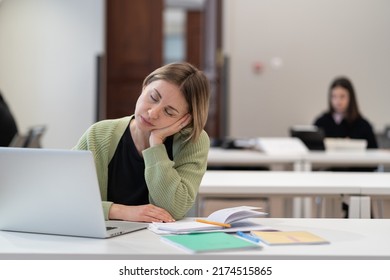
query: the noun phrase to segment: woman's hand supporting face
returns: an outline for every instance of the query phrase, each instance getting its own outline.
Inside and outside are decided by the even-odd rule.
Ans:
[[[165,210],[159,207],[150,204],[135,206],[129,206],[118,204],[113,204],[110,209],[109,214],[109,219],[113,219],[130,221],[145,222],[173,222],[175,221],[171,215]]]
[[[182,117],[171,125],[163,128],[152,130],[150,134],[149,140],[150,146],[154,146],[160,144],[162,144],[166,138],[178,132],[188,125],[191,121],[191,115],[188,113]]]

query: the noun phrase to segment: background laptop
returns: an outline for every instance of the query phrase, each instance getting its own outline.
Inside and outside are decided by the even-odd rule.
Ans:
[[[324,139],[325,139],[325,135],[324,131],[316,126],[305,125],[296,125],[298,126],[293,126],[290,130],[290,136],[299,138],[308,148],[310,150],[325,150]]]
[[[95,166],[92,153],[88,151],[54,150],[48,149],[13,148],[0,148],[0,230],[63,235],[102,238],[110,237],[146,228],[148,224],[117,221],[105,221],[103,211]]]

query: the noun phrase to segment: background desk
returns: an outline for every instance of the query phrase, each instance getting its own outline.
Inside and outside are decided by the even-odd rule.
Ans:
[[[321,168],[338,167],[371,167],[378,168],[378,171],[386,171],[390,165],[390,150],[377,149],[369,150],[371,149],[361,152],[343,152],[339,151],[335,152],[317,151],[313,151],[303,156],[301,167],[303,171],[309,171]],[[371,204],[377,206],[372,209],[377,210],[376,216],[381,217],[385,216],[384,206],[386,202],[374,192],[368,194],[376,200],[371,199]],[[307,198],[304,203],[308,203]]]
[[[303,167],[302,166],[302,157],[296,154],[292,154],[270,155],[256,150],[246,149],[232,149],[214,148],[210,148],[208,156],[208,166],[211,167],[267,167],[273,170],[290,170],[301,171]]]
[[[377,167],[390,166],[390,150],[369,150],[361,152],[343,152],[311,151],[306,154],[285,154],[271,155],[256,150],[244,149],[240,150],[216,148],[210,148],[208,159],[208,167],[254,167],[265,166],[278,171],[284,170],[305,171],[310,171],[314,168],[323,167],[336,166],[340,167],[347,166],[352,166],[357,167],[368,166]]]
[[[230,169],[234,166],[243,167],[252,167],[267,166],[273,171],[287,170],[302,171],[311,171],[316,168],[349,166],[360,167],[364,166],[379,167],[379,171],[383,171],[385,167],[390,166],[390,150],[369,150],[362,152],[341,152],[311,151],[305,155],[295,155],[291,154],[279,155],[270,155],[254,150],[231,150],[219,148],[211,148],[209,153],[208,164],[209,167],[229,167]],[[306,209],[305,212],[309,214],[312,201],[312,199],[294,198],[293,200],[295,213],[293,217],[300,217],[301,209]],[[379,195],[375,200],[378,217],[384,217],[384,203]],[[275,196],[271,198],[271,204],[276,204],[275,209],[281,205],[280,199]]]
[[[390,150],[368,150],[361,152],[340,152],[312,151],[307,154],[302,156],[302,170],[306,171],[310,171],[314,168],[327,167],[346,167],[378,167],[383,170],[383,166],[390,166]]]
[[[350,218],[370,218],[370,208],[369,197],[362,196],[362,192],[364,195],[385,194],[390,194],[390,173],[366,172],[368,173],[338,172],[304,172],[282,171],[269,172],[265,171],[206,171],[201,183],[198,196],[199,210],[202,210],[202,206],[203,200],[212,197],[265,197],[273,195],[294,196],[342,195],[351,195]],[[301,217],[300,209],[295,209],[292,217]],[[270,205],[269,213],[272,213],[274,207],[280,207],[280,205]],[[303,215],[307,217],[311,210],[306,208]],[[291,216],[288,212],[284,212],[285,217]]]
[[[269,259],[390,259],[390,242],[388,242],[390,234],[390,220],[380,219],[371,220],[361,219],[272,219],[264,218],[256,220],[267,226],[280,230],[305,230],[321,236],[330,241],[330,245],[278,246],[271,247],[266,245],[260,250],[251,250],[201,254],[190,254],[160,240],[159,236],[147,230],[143,230],[125,235],[105,240],[47,235],[8,232],[0,231],[0,259],[139,259]]]

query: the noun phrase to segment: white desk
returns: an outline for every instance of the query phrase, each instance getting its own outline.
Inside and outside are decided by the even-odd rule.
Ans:
[[[390,150],[369,150],[361,152],[345,152],[339,151],[335,152],[317,151],[312,151],[305,155],[270,155],[254,150],[230,150],[218,148],[211,148],[209,153],[208,162],[208,166],[237,166],[244,167],[267,166],[274,171],[286,170],[303,171],[310,171],[314,168],[335,166],[337,167],[350,166],[359,167],[366,166],[379,167],[380,171],[385,166],[390,166]],[[294,198],[294,217],[301,217],[299,213],[303,211],[299,210],[304,208],[306,213],[310,213],[311,199]],[[380,217],[382,214],[381,201],[380,199],[378,202]],[[275,203],[274,199],[271,203]]]
[[[297,196],[340,195],[350,195],[350,218],[370,218],[370,207],[369,198],[361,195],[386,194],[390,194],[390,173],[386,173],[368,172],[364,173],[338,172],[304,172],[282,171],[269,172],[265,171],[206,171],[201,183],[199,191],[199,208],[202,208],[202,202],[205,198],[214,197],[266,197],[272,195]],[[295,213],[293,217],[301,216],[301,213]],[[310,213],[311,208],[304,211]],[[272,207],[270,211],[272,214]]]
[[[118,237],[104,240],[94,239],[8,232],[0,231],[0,259],[139,259],[146,259],[150,260],[157,259],[295,259],[390,259],[390,220],[380,219],[367,220],[363,219],[265,219],[258,219],[263,224],[279,230],[305,230],[321,236],[332,242],[326,245],[282,246],[273,246],[262,245],[261,250],[250,250],[218,253],[196,254],[190,254],[185,251],[170,245],[160,240],[159,236],[147,230],[143,230]]]
[[[339,151],[335,152],[319,151],[311,151],[306,154],[285,154],[271,155],[255,150],[246,149],[240,150],[216,148],[210,148],[208,159],[208,166],[234,166],[247,167],[268,166],[272,169],[281,170],[286,170],[286,166],[292,165],[294,171],[311,171],[313,167],[321,167],[336,166],[340,167],[345,166],[352,166],[357,167],[366,166],[370,166],[374,167],[382,165],[390,165],[390,150],[368,150],[360,152],[345,152]],[[276,166],[276,168],[271,167]]]
[[[331,166],[335,167],[341,167],[345,166],[352,167],[360,167],[365,166],[374,167],[386,165],[390,165],[390,150],[368,150],[360,152],[345,152],[339,151],[335,152],[317,151],[312,151],[307,154],[302,156],[302,169],[305,171],[311,171],[315,167],[327,167]]]
[[[310,171],[317,168],[338,167],[369,167],[378,168],[378,171],[384,171],[384,166],[390,166],[390,150],[378,149],[368,149],[368,150],[359,152],[345,151],[313,151],[303,156],[301,167],[303,171]],[[383,217],[383,204],[381,197],[377,198],[378,213],[379,217]],[[372,203],[367,196],[365,203]],[[375,192],[367,194],[371,196],[376,196]],[[305,201],[307,204],[308,200]]]
[[[212,147],[214,148],[210,148],[208,156],[208,166],[213,167],[229,167],[233,166],[237,167],[255,167],[264,166],[268,167],[272,170],[281,170],[292,169],[296,171],[302,171],[302,157],[297,154],[273,155],[269,155],[262,152],[256,150],[244,149],[228,149],[216,148]]]

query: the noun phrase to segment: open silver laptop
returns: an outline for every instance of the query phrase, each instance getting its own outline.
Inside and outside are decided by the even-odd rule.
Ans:
[[[148,224],[117,221],[105,221],[103,211],[93,156],[90,151],[80,151],[45,149],[17,148],[0,148],[0,230],[62,235],[102,238],[111,237],[146,228]]]

